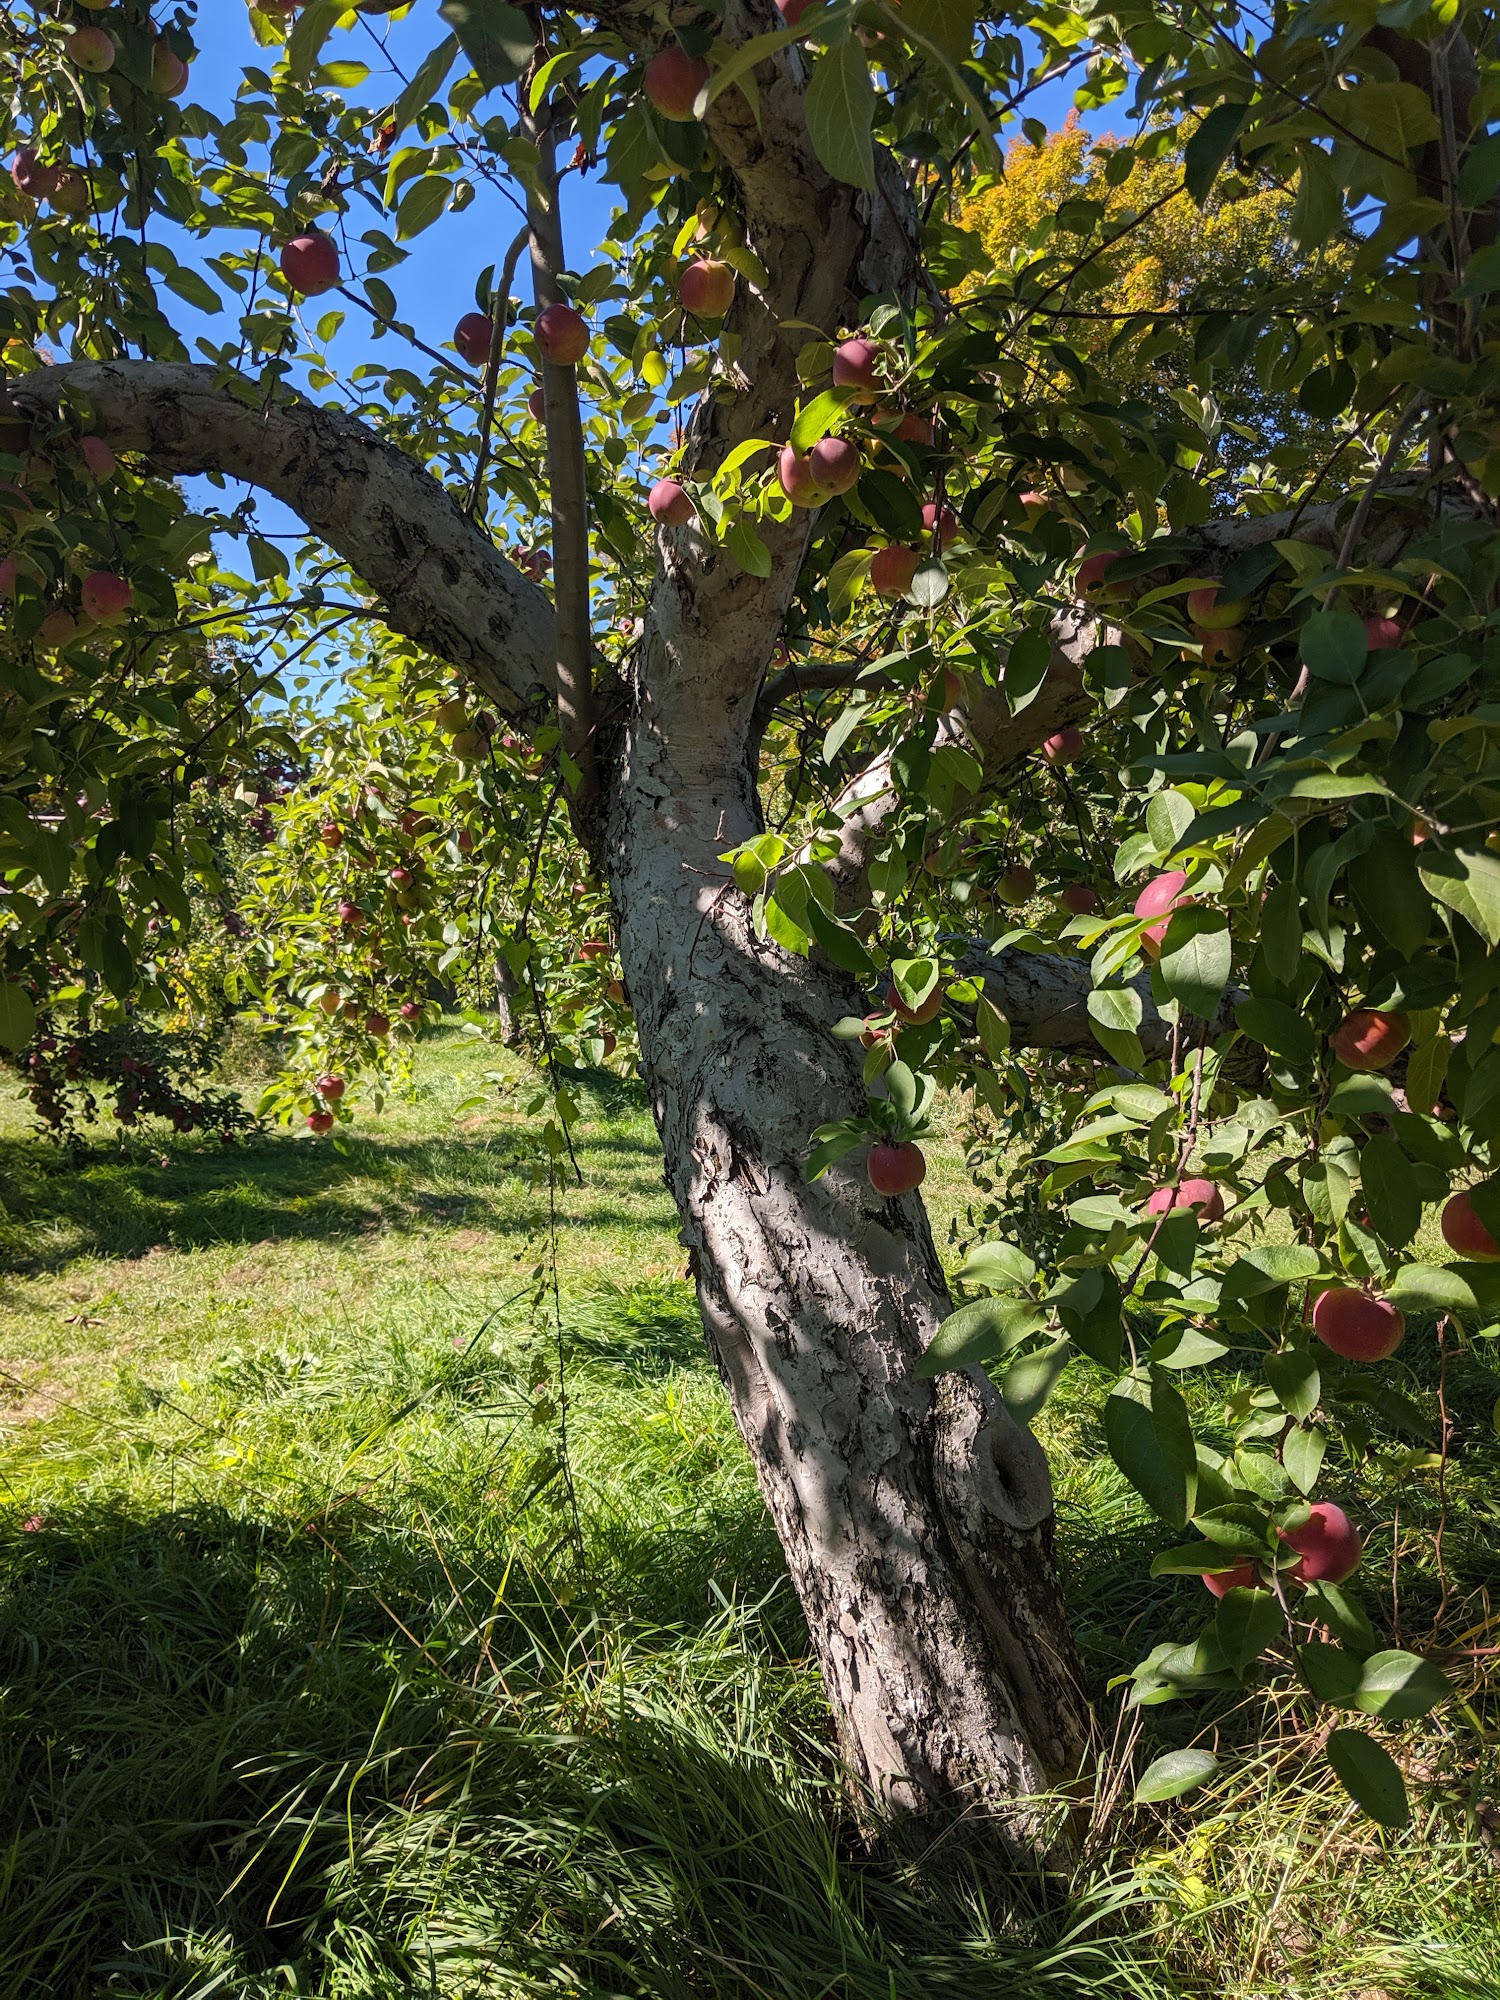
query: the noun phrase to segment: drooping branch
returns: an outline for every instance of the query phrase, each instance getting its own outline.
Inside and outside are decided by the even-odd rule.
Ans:
[[[117,450],[141,454],[160,475],[219,473],[273,494],[351,566],[377,597],[371,613],[463,672],[507,717],[520,717],[555,700],[554,617],[548,597],[517,570],[424,467],[352,417],[323,408],[289,391],[268,398],[258,383],[204,365],[122,361],[70,363],[44,368],[16,381],[13,399],[27,413],[55,415],[63,405],[87,404],[91,428]]]

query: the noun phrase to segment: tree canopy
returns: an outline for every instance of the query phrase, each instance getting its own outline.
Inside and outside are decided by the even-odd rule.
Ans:
[[[1107,1449],[1142,1501],[1183,1538],[1155,1562],[1208,1580],[1203,1626],[1141,1663],[1133,1697],[1146,1704],[1282,1673],[1342,1713],[1329,1755],[1357,1800],[1394,1823],[1406,1802],[1378,1728],[1444,1698],[1436,1666],[1380,1644],[1353,1590],[1360,1536],[1332,1493],[1368,1455],[1431,1430],[1400,1349],[1408,1313],[1467,1343],[1499,1326],[1500,854],[1496,852],[1497,82],[1494,20],[1476,7],[1294,5],[1269,26],[1243,9],[1063,4],[982,16],[939,0],[796,0],[564,15],[479,0],[254,9],[260,60],[209,96],[193,5],[18,4],[0,22],[7,68],[3,423],[2,1042],[34,1074],[62,1079],[81,1036],[227,999],[298,1031],[298,1056],[271,1103],[322,1132],[355,1114],[356,1085],[446,995],[475,1006],[501,980],[550,1063],[562,1148],[571,1064],[636,1058],[664,1107],[680,1071],[657,1043],[694,955],[653,966],[645,942],[663,898],[643,896],[641,775],[659,755],[660,824],[707,887],[700,926],[732,906],[788,991],[825,972],[863,1067],[801,1101],[805,1171],[910,1192],[934,1090],[971,1090],[1007,1143],[1007,1181],[917,1377],[989,1368],[1012,1421],[1028,1424],[1066,1367],[1097,1375]],[[474,267],[473,310],[434,330],[402,270],[431,231]],[[1031,101],[1060,75],[1127,127],[1106,144],[1037,124]],[[1237,1368],[1220,1431],[1194,1436],[1180,1377]],[[575,182],[606,186],[613,218],[595,261],[567,227]],[[275,496],[301,523],[288,547],[225,482]],[[333,705],[296,686],[309,659],[345,675]],[[752,806],[725,804],[749,766]]]

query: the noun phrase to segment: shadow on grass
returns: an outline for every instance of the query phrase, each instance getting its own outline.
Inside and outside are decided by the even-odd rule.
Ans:
[[[683,2000],[838,1994],[849,2000],[1096,1993],[1121,1948],[1064,1936],[1060,1917],[1011,1917],[1002,1935],[983,1914],[976,1880],[931,1883],[848,1860],[836,1773],[807,1730],[807,1680],[785,1663],[787,1640],[739,1609],[669,1624],[627,1623],[567,1591],[536,1554],[457,1530],[440,1543],[412,1530],[423,1508],[400,1520],[260,1519],[204,1507],[143,1517],[96,1509],[0,1541],[0,1994],[83,2000],[104,1991],[159,2000],[223,1991],[251,2000],[291,1991],[373,2000],[549,1990],[564,1966],[569,1993]],[[1166,1992],[1130,1982],[1109,1992]]]
[[[157,1159],[98,1152],[73,1159],[40,1140],[0,1139],[0,1270],[31,1274],[54,1269],[81,1255],[136,1257],[157,1244],[183,1249],[288,1239],[336,1239],[440,1223],[511,1236],[534,1234],[546,1217],[546,1190],[531,1187],[526,1169],[540,1154],[508,1134],[504,1145],[457,1136],[406,1142],[356,1138],[342,1152],[313,1141],[270,1134],[221,1148],[173,1145]],[[581,1211],[570,1203],[569,1225],[589,1229],[619,1228],[638,1213],[643,1227],[656,1226],[651,1209],[667,1210],[658,1150],[650,1138],[596,1128],[579,1148],[586,1189],[600,1197]]]

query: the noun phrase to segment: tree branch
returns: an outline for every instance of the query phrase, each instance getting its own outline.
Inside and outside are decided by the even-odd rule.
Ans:
[[[592,819],[599,795],[592,685],[593,652],[590,610],[590,557],[586,466],[576,367],[558,365],[543,357],[541,365],[551,514],[555,612],[555,673],[561,748],[580,773],[572,804],[584,823]],[[565,302],[558,280],[566,265],[556,163],[556,128],[550,105],[531,112],[529,84],[521,91],[522,129],[538,150],[538,174],[527,196],[534,297],[539,310]]]
[[[423,466],[352,417],[325,409],[288,390],[267,399],[259,383],[203,365],[120,361],[112,363],[77,362],[44,368],[14,381],[14,402],[32,417],[57,417],[66,396],[70,409],[85,401],[93,429],[117,450],[140,454],[161,475],[217,473],[272,493],[352,567],[380,598],[370,613],[462,671],[510,719],[555,700],[554,617],[547,596],[512,565]]]

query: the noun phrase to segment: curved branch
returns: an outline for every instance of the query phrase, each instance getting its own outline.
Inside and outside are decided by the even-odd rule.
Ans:
[[[285,391],[267,399],[259,384],[205,365],[123,361],[110,363],[77,362],[43,368],[14,382],[14,401],[27,412],[55,416],[66,400],[87,402],[93,429],[116,449],[139,454],[161,475],[219,473],[275,495],[357,572],[381,600],[371,610],[392,628],[458,668],[511,718],[555,699],[554,618],[550,600],[511,564],[426,469],[357,420]]]

